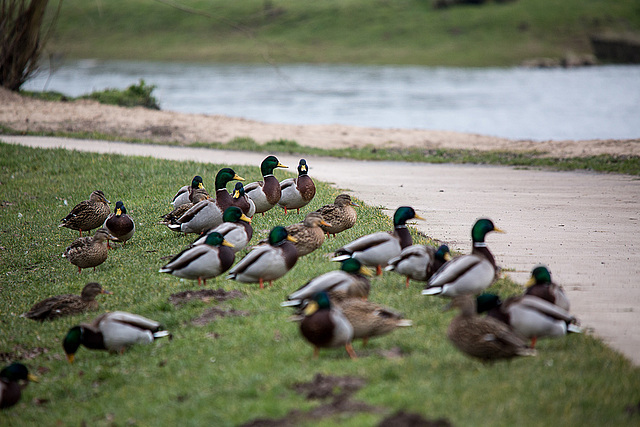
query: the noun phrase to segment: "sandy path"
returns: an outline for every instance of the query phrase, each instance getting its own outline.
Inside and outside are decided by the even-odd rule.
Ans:
[[[500,266],[516,270],[508,273],[517,281],[523,284],[534,264],[545,263],[550,267],[556,282],[564,285],[572,302],[572,311],[582,320],[582,325],[593,330],[596,335],[631,359],[636,364],[640,364],[640,273],[640,181],[636,177],[582,172],[561,172],[521,170],[505,167],[460,165],[441,165],[388,162],[363,162],[339,159],[307,157],[313,177],[350,191],[367,204],[392,208],[405,204],[413,205],[428,221],[416,223],[418,228],[431,237],[448,242],[453,249],[469,252],[470,246],[470,227],[479,216],[491,217],[507,234],[492,234],[487,240]],[[243,163],[257,166],[265,155],[258,153],[207,150],[194,148],[157,146],[49,138],[1,136],[3,141],[39,147],[64,147],[77,150],[149,156],[160,158],[231,164]],[[297,164],[298,157],[280,155],[281,162],[291,165]],[[379,178],[383,172],[384,182]]]

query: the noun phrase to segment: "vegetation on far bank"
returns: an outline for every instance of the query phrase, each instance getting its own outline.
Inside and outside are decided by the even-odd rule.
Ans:
[[[2,365],[21,359],[41,380],[26,387],[19,405],[0,411],[1,426],[64,425],[205,425],[236,426],[257,419],[282,419],[297,411],[297,425],[344,426],[377,425],[383,417],[400,410],[431,419],[445,418],[455,425],[528,426],[638,425],[640,369],[588,333],[537,341],[538,356],[486,365],[463,356],[446,340],[446,328],[455,312],[442,312],[446,300],[420,296],[421,285],[415,282],[406,290],[403,278],[389,272],[373,279],[371,300],[401,310],[414,324],[363,345],[359,341],[353,345],[360,359],[351,361],[343,349],[322,350],[319,359],[312,359],[312,349],[301,337],[296,324],[287,320],[291,312],[278,306],[288,293],[317,275],[338,268],[328,257],[335,249],[361,235],[391,228],[391,220],[378,209],[361,203],[357,226],[326,241],[322,248],[300,260],[288,274],[265,289],[217,278],[208,281],[207,289],[240,290],[244,296],[226,301],[194,301],[178,306],[168,302],[171,294],[198,289],[197,283],[157,272],[170,256],[194,240],[156,224],[177,189],[199,173],[209,189],[221,165],[26,147],[0,143],[0,180],[3,190],[0,220],[3,232],[1,264],[0,310]],[[106,263],[81,273],[60,255],[79,233],[57,226],[61,217],[93,190],[102,189],[113,204],[121,199],[136,222],[136,233],[126,246],[110,250]],[[173,333],[173,341],[164,340],[117,354],[80,349],[72,366],[63,355],[61,340],[70,327],[104,312],[124,309],[158,320]],[[55,294],[76,293],[89,281],[97,281],[114,294],[98,296],[101,311],[40,323],[19,316],[39,300]],[[361,379],[365,384],[325,414],[316,410],[332,400],[306,399],[296,384],[309,382],[318,374]],[[298,214],[277,209],[253,220],[255,243],[272,227],[300,221],[306,213],[332,201],[340,191],[316,181],[318,191],[312,203]],[[505,296],[520,292],[521,286],[504,277],[490,289]],[[260,178],[259,166],[233,166],[235,171],[249,182]],[[208,322],[194,322],[212,309],[227,315]],[[410,227],[415,242],[434,243]],[[278,170],[276,174],[280,180],[293,174]],[[338,388],[330,391],[334,396],[346,390]],[[493,234],[488,243],[502,237]],[[496,224],[508,230],[509,224]]]
[[[57,57],[148,60],[240,62],[317,63],[402,64],[440,66],[511,66],[531,58],[547,57],[558,58],[570,54],[591,54],[590,36],[605,33],[640,33],[640,6],[636,0],[536,0],[488,1],[481,5],[465,5],[439,9],[432,7],[436,0],[326,0],[319,2],[300,0],[184,0],[178,3],[153,0],[112,0],[108,1],[64,0],[48,49],[54,62]],[[52,16],[59,2],[51,1],[49,7]]]

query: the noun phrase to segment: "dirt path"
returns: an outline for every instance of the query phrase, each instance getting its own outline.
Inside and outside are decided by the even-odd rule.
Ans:
[[[550,267],[555,281],[565,286],[572,303],[572,310],[587,328],[592,328],[594,333],[634,362],[640,365],[640,335],[637,331],[640,323],[640,179],[628,176],[579,172],[558,172],[527,170],[489,166],[417,164],[390,162],[363,162],[337,159],[307,157],[311,176],[347,190],[370,205],[388,207],[391,211],[400,205],[411,205],[428,220],[416,223],[418,228],[431,237],[447,242],[454,249],[466,252],[470,251],[470,226],[480,216],[492,218],[497,226],[507,231],[505,235],[493,234],[487,240],[501,267],[516,270],[508,273],[517,281],[523,284],[534,264],[543,263]],[[244,163],[258,166],[265,154],[201,149],[48,138],[0,136],[3,141],[39,147],[62,147],[79,150],[228,164]],[[279,159],[286,164],[296,165],[299,157],[283,155]],[[296,139],[293,135],[282,134],[281,137]]]

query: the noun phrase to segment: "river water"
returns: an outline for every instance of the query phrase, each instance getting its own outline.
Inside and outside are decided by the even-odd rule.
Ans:
[[[45,70],[23,87],[29,90],[53,90],[74,96],[108,88],[124,88],[142,79],[157,87],[154,93],[162,109],[190,113],[219,114],[275,123],[302,124],[339,124],[388,128],[409,128],[460,131],[518,139],[623,139],[640,137],[640,66],[604,66],[567,69],[487,68],[448,68],[405,66],[302,65],[240,65],[81,60],[67,61],[52,73]]]

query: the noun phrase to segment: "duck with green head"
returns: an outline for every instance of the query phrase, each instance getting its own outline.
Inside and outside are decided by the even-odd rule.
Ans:
[[[18,403],[22,394],[22,390],[29,381],[38,382],[38,378],[32,374],[30,374],[27,367],[21,363],[15,362],[0,371],[0,409],[8,408]]]
[[[562,286],[552,283],[551,274],[547,267],[543,265],[538,265],[532,270],[530,278],[526,284],[527,288],[524,294],[536,296],[560,307],[566,311],[569,311],[570,307],[570,302]]]
[[[300,323],[300,331],[303,336],[314,348],[314,358],[318,358],[319,348],[332,348],[344,346],[347,352],[352,359],[358,358],[352,347],[352,343],[354,331],[352,326],[343,313],[337,306],[331,304],[329,296],[327,292],[318,292],[304,310],[305,316]]]
[[[113,294],[101,287],[100,283],[92,282],[84,286],[80,295],[70,294],[59,295],[47,298],[33,305],[30,310],[22,315],[22,317],[40,321],[51,320],[65,316],[79,314],[89,310],[98,310],[98,303],[95,299],[96,296],[102,294]]]
[[[245,215],[251,218],[255,215],[256,210],[255,203],[246,195],[244,187],[241,182],[237,182],[235,185],[232,197],[233,201],[233,206],[239,207]]]
[[[289,295],[287,300],[280,305],[284,307],[301,307],[315,295],[320,292],[327,292],[333,300],[340,301],[344,299],[351,298],[367,299],[371,286],[369,278],[373,275],[368,268],[362,265],[360,261],[355,258],[350,257],[341,261],[340,269],[328,272],[314,278]]]
[[[132,237],[135,231],[135,224],[132,218],[127,213],[127,211],[122,201],[117,201],[114,212],[108,216],[103,225],[107,230],[115,239],[114,241],[123,243],[123,246]]]
[[[279,201],[281,197],[281,192],[280,183],[274,175],[275,168],[289,168],[281,163],[275,156],[271,155],[263,160],[261,164],[261,173],[263,177],[263,181],[258,181],[250,183],[245,186],[245,192],[248,197],[253,200],[256,208],[256,213],[263,213],[274,207]]]
[[[389,264],[386,268],[387,271],[394,271],[402,275],[406,276],[406,288],[408,288],[410,279],[423,282],[427,282],[431,276],[441,268],[445,263],[451,259],[449,247],[446,245],[441,245],[437,248],[426,245],[412,245],[403,249],[400,255],[389,260]]]
[[[103,314],[94,319],[90,324],[82,324],[72,327],[68,332],[63,340],[63,348],[70,364],[74,362],[76,352],[81,345],[92,350],[106,350],[112,352],[122,352],[128,347],[138,344],[148,344],[161,337],[171,337],[170,333],[162,328],[160,323],[142,316],[122,311],[116,311]]]
[[[476,221],[472,229],[472,253],[454,258],[446,263],[429,279],[427,288],[422,291],[422,295],[441,295],[447,297],[452,297],[465,294],[477,295],[492,284],[497,277],[499,271],[494,259],[485,242],[486,235],[491,232],[503,233],[503,231],[497,228],[491,220],[484,218]]]
[[[305,159],[300,159],[299,164],[297,168],[299,177],[286,179],[280,182],[281,193],[281,197],[278,203],[284,210],[285,216],[288,209],[296,209],[298,214],[300,208],[304,207],[314,198],[316,191],[315,185],[308,173],[308,166]]]
[[[396,209],[393,220],[394,228],[392,232],[379,232],[363,236],[336,250],[334,260],[339,260],[345,257],[353,257],[359,259],[362,264],[369,266],[375,266],[378,275],[382,275],[382,267],[388,265],[389,260],[400,255],[403,248],[412,245],[412,239],[406,225],[407,221],[413,219],[424,219],[416,213],[414,209],[408,206],[403,206]]]
[[[92,192],[89,199],[78,203],[66,217],[61,220],[59,227],[65,227],[79,231],[82,238],[82,231],[90,231],[101,226],[110,213],[108,205],[110,202],[101,190],[97,190]]]
[[[235,253],[232,249],[232,244],[226,241],[220,233],[214,231],[208,234],[203,243],[190,246],[175,256],[164,266],[158,272],[171,274],[177,277],[185,278],[193,280],[198,280],[199,285],[206,286],[206,280],[210,278],[216,277],[228,270],[235,260]]]
[[[545,337],[561,337],[570,332],[579,334],[582,330],[576,325],[577,319],[564,309],[548,301],[533,295],[524,295],[507,298],[503,303],[496,294],[482,294],[477,297],[477,313],[487,312],[487,315],[503,322],[508,325],[517,333],[526,338],[531,339],[531,348],[534,348],[538,338]]]
[[[180,231],[184,233],[200,233],[215,228],[223,222],[223,214],[226,209],[232,205],[233,201],[231,196],[226,189],[227,184],[233,180],[243,181],[245,179],[238,175],[230,168],[223,168],[217,173],[215,181],[216,195],[215,199],[209,198],[197,203],[177,220],[175,224],[168,224],[169,228],[175,231]]]
[[[280,226],[276,226],[269,232],[269,245],[260,245],[256,246],[230,270],[227,278],[245,283],[259,283],[261,289],[264,288],[264,281],[272,282],[277,279],[285,275],[296,263],[299,256],[295,247],[292,243],[296,240],[290,236],[284,227]]]
[[[199,195],[205,194],[208,196],[204,186],[202,176],[196,175],[192,180],[191,184],[181,187],[173,198],[171,203],[175,209],[183,204],[194,203],[193,198],[197,197],[198,193]]]
[[[194,241],[193,245],[203,244],[211,232],[216,232],[223,236],[224,240],[232,244],[232,249],[235,254],[247,246],[253,235],[253,229],[251,225],[251,219],[243,213],[239,207],[235,206],[231,206],[224,211],[223,218],[224,222],[220,225],[205,234]]]

